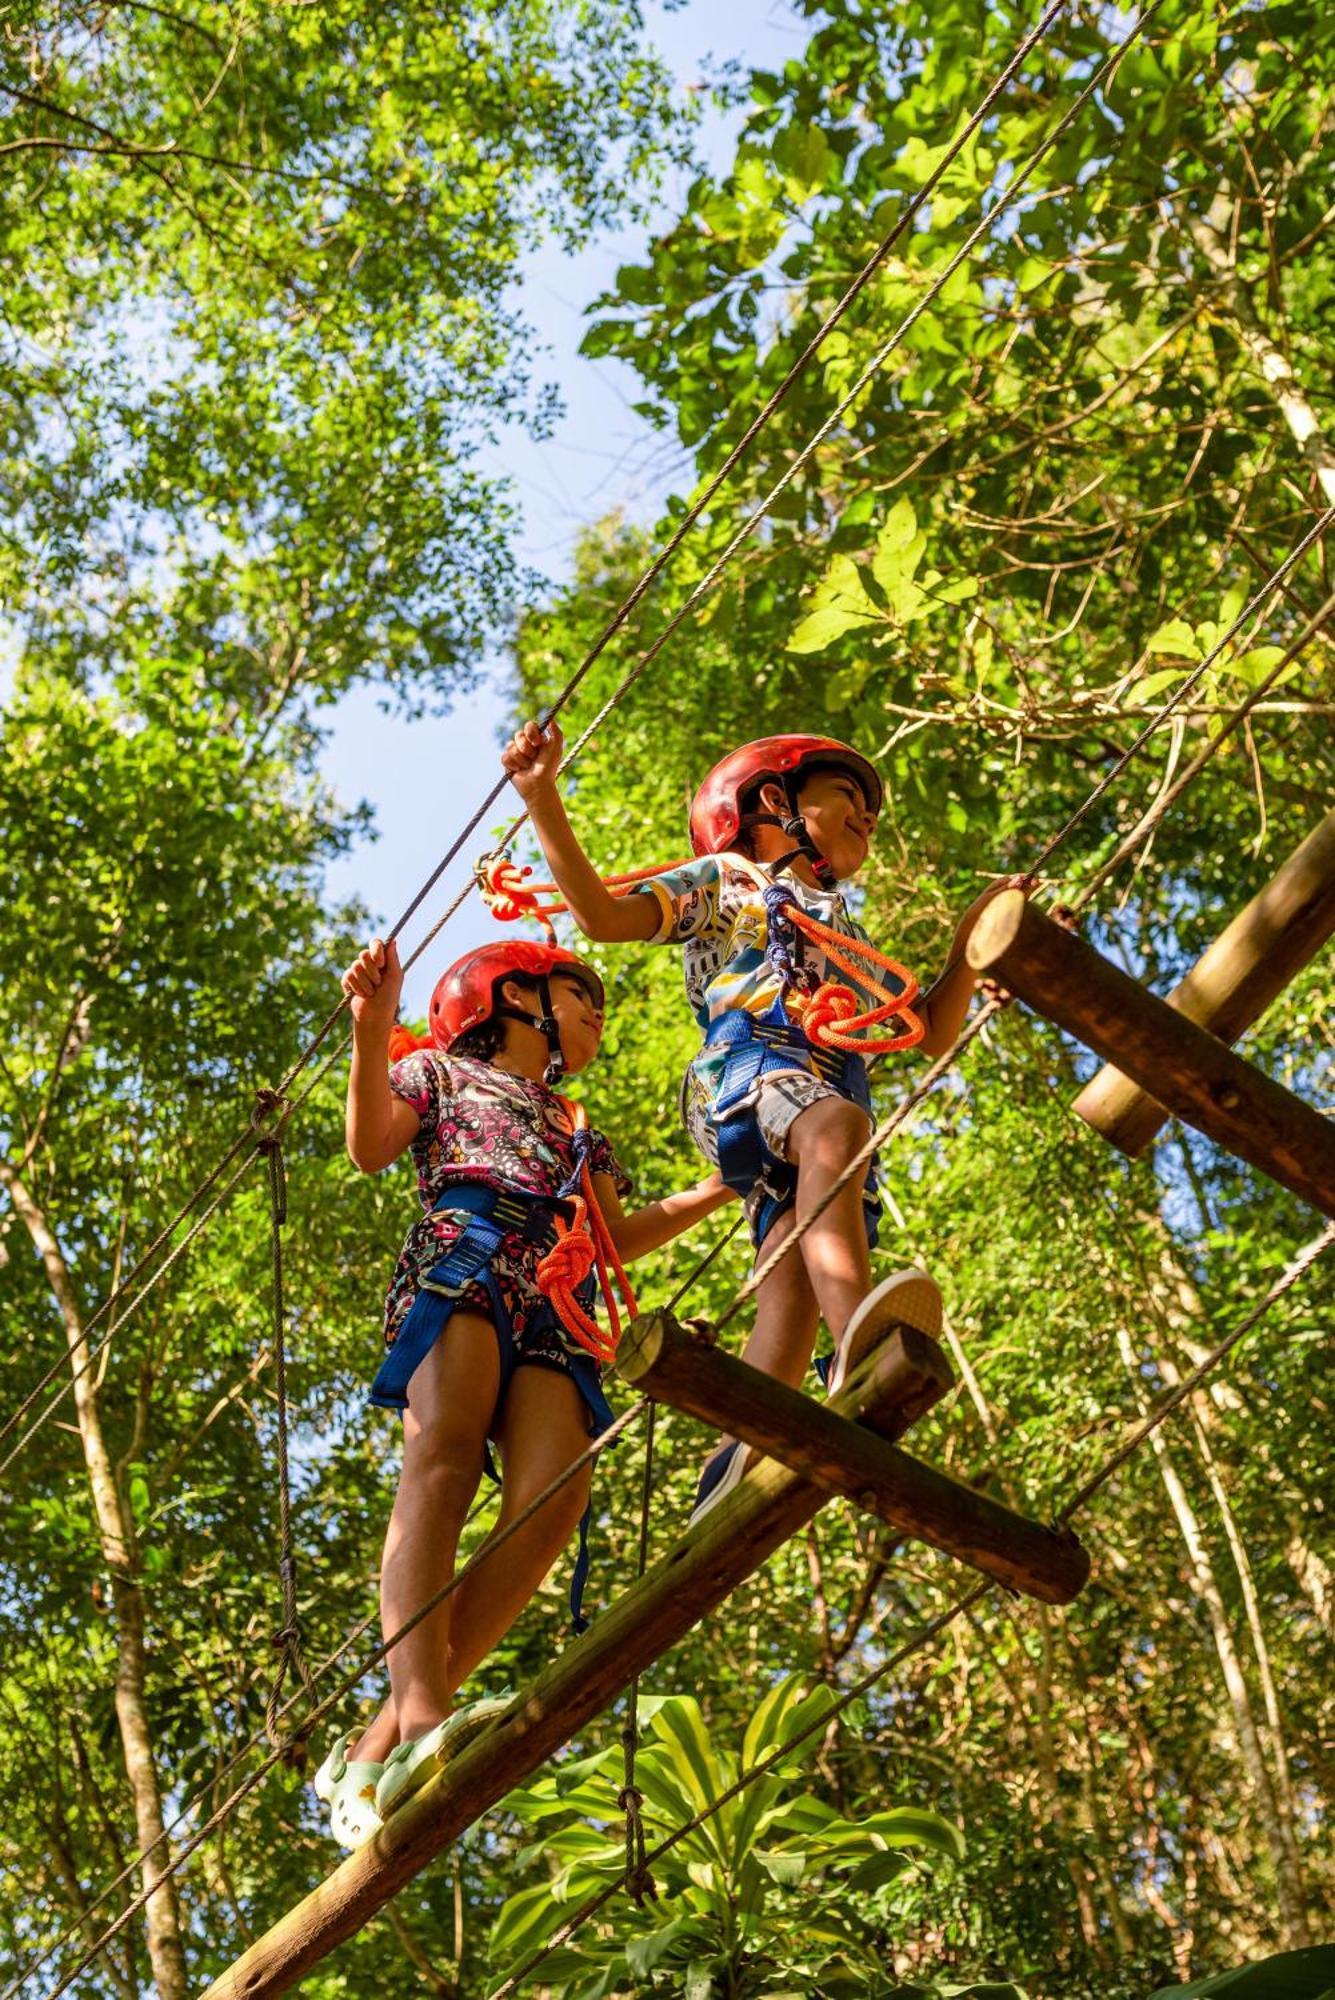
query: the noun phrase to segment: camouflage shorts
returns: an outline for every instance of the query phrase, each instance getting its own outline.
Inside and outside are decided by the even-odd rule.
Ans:
[[[740,1117],[753,1108],[762,1142],[777,1158],[788,1159],[788,1134],[799,1115],[814,1104],[830,1100],[850,1102],[827,1081],[809,1072],[796,1070],[766,1074],[731,1114]],[[711,1165],[718,1166],[718,1139],[710,1115],[711,1099],[694,1071],[688,1070],[682,1086],[681,1109],[685,1126],[696,1147]],[[759,1183],[743,1199],[748,1221],[753,1225],[768,1191]]]

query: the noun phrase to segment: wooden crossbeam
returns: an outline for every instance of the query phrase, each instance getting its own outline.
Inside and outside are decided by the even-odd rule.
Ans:
[[[410,1880],[475,1821],[533,1773],[712,1610],[820,1509],[829,1493],[778,1463],[766,1462],[595,1621],[589,1632],[566,1648],[485,1732],[389,1819],[382,1831],[266,1932],[201,1996],[201,2000],[254,2000],[288,1991],[338,1944],[355,1933]],[[898,1436],[944,1392],[947,1378],[894,1333],[829,1407],[847,1420],[873,1422],[883,1435]]]
[[[1002,892],[985,908],[968,941],[966,958],[976,973],[993,979],[1118,1067],[1165,1108],[1328,1215],[1335,1215],[1335,1125],[1105,959],[1093,948],[1052,921],[1015,890]]]
[[[1049,1603],[1069,1603],[1089,1577],[1089,1556],[1071,1531],[1058,1531],[1034,1521],[911,1457],[867,1428],[851,1425],[830,1408],[772,1379],[680,1325],[668,1313],[656,1312],[635,1320],[622,1346],[618,1371],[638,1388],[746,1441],[828,1491],[844,1495],[902,1532],[978,1569],[1013,1590]],[[942,1351],[924,1335],[900,1328],[899,1338],[930,1367],[930,1350]]]
[[[1333,809],[1284,863],[1272,880],[1244,907],[1170,995],[1167,1004],[1220,1039],[1232,1044],[1254,1023],[1335,933],[1335,813]],[[1162,1105],[1115,1066],[1107,1065],[1086,1085],[1072,1106],[1078,1116],[1130,1157],[1138,1157],[1155,1138],[1168,1116]]]

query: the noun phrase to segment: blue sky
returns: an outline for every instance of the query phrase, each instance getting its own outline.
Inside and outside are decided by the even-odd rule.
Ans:
[[[638,256],[645,234],[638,229],[593,239],[578,256],[547,246],[526,261],[518,300],[546,352],[545,374],[559,389],[567,410],[551,438],[537,444],[516,431],[487,462],[510,477],[524,516],[516,553],[555,581],[566,576],[581,527],[618,506],[634,519],[653,520],[685,462],[673,439],[651,429],[630,407],[640,390],[632,372],[620,363],[579,357],[584,308],[611,282],[617,266]],[[328,873],[332,898],[358,897],[381,923],[394,920],[489,788],[497,767],[499,738],[508,713],[503,686],[497,681],[459,703],[447,718],[409,723],[381,712],[369,690],[350,695],[336,710],[323,760],[324,773],[344,802],[368,801],[379,837],[363,840]],[[784,0],[691,0],[673,11],[650,4],[647,34],[668,61],[681,88],[688,89],[729,59],[775,68],[802,51],[809,28]],[[421,1014],[435,976],[453,956],[496,935],[494,921],[471,899],[409,976],[404,1011]],[[699,136],[699,152],[712,164],[726,163],[743,113],[709,109]],[[409,944],[442,912],[468,874],[462,862],[437,888],[407,936]],[[685,188],[682,179],[664,189],[663,217],[676,213]]]

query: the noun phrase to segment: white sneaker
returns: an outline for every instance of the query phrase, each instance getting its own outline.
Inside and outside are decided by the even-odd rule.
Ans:
[[[943,1317],[943,1299],[934,1281],[918,1267],[909,1267],[880,1282],[859,1304],[849,1322],[828,1376],[827,1393],[832,1397],[840,1391],[855,1367],[888,1329],[895,1325],[906,1325],[938,1339]]]
[[[383,1763],[368,1761],[348,1762],[347,1752],[357,1737],[350,1734],[336,1741],[313,1779],[315,1793],[330,1808],[331,1835],[345,1849],[356,1850],[379,1829],[382,1823],[375,1804],[377,1786],[384,1768]]]
[[[422,1737],[397,1745],[385,1762],[375,1794],[375,1805],[381,1821],[423,1785],[498,1715],[511,1706],[512,1696],[479,1699],[458,1709]]]

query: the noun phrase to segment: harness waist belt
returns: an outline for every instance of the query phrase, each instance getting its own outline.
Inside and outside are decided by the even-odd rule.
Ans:
[[[870,1092],[865,1061],[857,1052],[838,1050],[810,1040],[796,1024],[783,1015],[780,1002],[767,1015],[759,1016],[742,1009],[733,1009],[710,1022],[705,1039],[707,1047],[722,1047],[729,1051],[723,1080],[713,1109],[721,1120],[763,1075],[793,1067],[814,1072],[839,1092],[864,1108],[870,1109]]]

